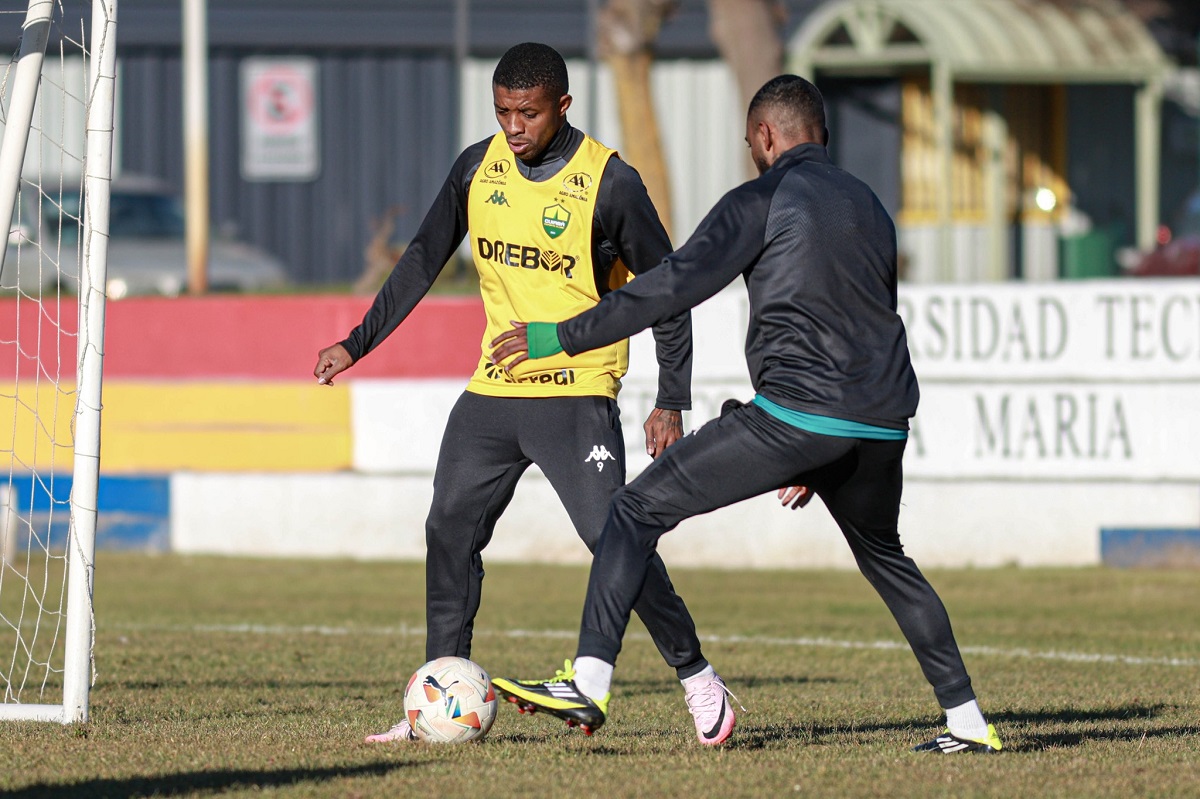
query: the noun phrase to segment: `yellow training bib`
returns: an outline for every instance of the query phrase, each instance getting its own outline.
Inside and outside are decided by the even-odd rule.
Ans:
[[[574,156],[560,172],[544,182],[533,182],[521,175],[502,132],[492,139],[483,161],[472,180],[468,197],[468,219],[473,259],[479,275],[487,322],[481,346],[481,360],[466,389],[478,394],[509,397],[580,396],[616,396],[628,364],[628,341],[571,357],[565,353],[520,364],[511,375],[489,362],[491,340],[511,327],[510,320],[560,322],[595,306],[600,299],[592,262],[592,222],[600,180],[609,158],[616,153],[587,136]],[[623,266],[616,264],[613,273],[623,275]]]

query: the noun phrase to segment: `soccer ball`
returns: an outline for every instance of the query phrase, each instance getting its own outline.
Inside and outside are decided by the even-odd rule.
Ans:
[[[480,666],[469,660],[457,657],[442,657],[424,664],[411,677],[405,691],[404,707],[407,718],[418,740],[434,743],[461,743],[482,739],[493,724],[497,710],[497,700],[488,674]]]

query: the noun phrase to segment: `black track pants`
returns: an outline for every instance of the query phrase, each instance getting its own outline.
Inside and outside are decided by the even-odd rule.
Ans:
[[[510,501],[519,478],[535,462],[556,491],[580,537],[591,551],[596,546],[614,492],[625,483],[625,456],[617,403],[605,397],[500,398],[464,392],[453,408],[444,433],[434,480],[434,495],[426,527],[427,659],[445,656],[470,657],[474,620],[479,608],[484,574],[482,552],[491,539],[497,521]],[[647,560],[636,594],[630,601],[668,664],[675,667],[681,680],[706,667],[692,617],[674,590],[661,560],[653,553]]]
[[[684,520],[787,485],[809,485],[821,497],[849,543],[859,567],[890,609],[916,656],[942,707],[952,707],[975,698],[942,602],[912,560],[904,554],[897,528],[902,485],[902,458],[905,442],[841,438],[810,433],[779,421],[754,405],[741,405],[672,446],[641,475],[617,493],[594,559],[584,609],[578,656],[594,656],[615,664],[634,599],[639,595],[648,563],[655,562],[657,540]],[[754,546],[752,535],[746,535],[746,546]]]

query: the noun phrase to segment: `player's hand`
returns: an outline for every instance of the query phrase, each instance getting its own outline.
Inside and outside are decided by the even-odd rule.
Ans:
[[[528,348],[527,323],[515,321],[509,321],[514,326],[509,330],[505,331],[492,340],[490,344],[493,350],[491,357],[491,363],[501,365],[507,372],[528,359]],[[501,363],[506,359],[515,355],[513,360],[506,364]]]
[[[314,369],[314,375],[317,379],[319,384],[332,386],[334,377],[353,365],[353,360],[345,348],[340,344],[336,344],[319,351],[317,363]]]
[[[814,495],[811,488],[806,486],[791,486],[778,489],[778,497],[786,509],[790,503],[793,510],[803,508],[810,502]]]
[[[677,410],[668,410],[655,407],[651,412],[643,426],[646,438],[646,451],[652,458],[656,458],[669,446],[683,437],[682,412]]]

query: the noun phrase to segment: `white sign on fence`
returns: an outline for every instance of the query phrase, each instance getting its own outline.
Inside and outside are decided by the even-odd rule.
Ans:
[[[1033,284],[907,285],[900,289],[899,304],[922,394],[906,455],[906,476],[939,480],[1200,481],[1200,335],[1200,280],[1164,279]],[[716,414],[724,397],[752,397],[742,351],[747,307],[741,286],[718,295],[694,311],[695,351],[692,428]],[[652,408],[655,370],[652,342],[645,333],[636,339],[621,405],[636,419]],[[630,425],[631,442],[641,429]],[[639,460],[631,444],[631,463]]]
[[[991,383],[1000,380],[1061,379],[1135,381],[1200,381],[1200,282],[1186,279],[1164,279],[1035,284],[1008,284],[953,286],[906,286],[900,292],[899,311],[905,322],[913,361],[921,380],[978,380]]]
[[[243,60],[240,67],[242,106],[242,138],[241,171],[243,178],[249,181],[307,181],[316,179],[320,169],[318,113],[319,109],[318,70],[316,59],[307,58],[270,58],[256,57]]]
[[[1125,280],[1027,285],[906,287],[899,302],[922,392],[905,470],[914,477],[1066,480],[1200,481],[1200,359],[1200,284],[1191,280]]]
[[[1100,531],[1107,527],[1195,527],[1200,509],[1200,279],[1091,281],[1078,283],[902,286],[899,301],[923,395],[905,454],[906,483],[900,523],[907,551],[924,566],[1083,565],[1101,562]],[[423,558],[425,514],[431,501],[433,470],[446,417],[466,383],[465,374],[457,379],[351,381],[354,471],[333,475],[176,474],[172,484],[172,547],[181,552]],[[802,514],[783,509],[772,493],[687,521],[661,545],[670,567],[856,567],[831,517],[815,503]],[[723,399],[752,397],[743,351],[748,305],[740,283],[696,308],[693,407],[684,424],[692,430],[718,414]],[[586,563],[587,556],[550,484],[531,469],[505,512],[487,556],[490,560]],[[642,422],[654,405],[657,388],[654,340],[649,332],[635,336],[620,401],[630,477],[647,466]]]
[[[1200,483],[1200,333],[1200,280],[1177,279],[1031,284],[903,286],[899,302],[922,395],[906,454],[906,476],[940,481],[1137,482]],[[433,468],[445,416],[466,379],[446,381],[361,381],[355,385],[355,467],[371,473]],[[753,397],[743,353],[747,302],[741,286],[716,296],[694,311],[695,356],[692,411],[685,422],[692,430],[717,415],[724,399]],[[642,422],[653,406],[658,384],[653,339],[648,331],[633,338],[630,372],[620,396],[630,473],[638,473],[648,462],[642,441]]]

